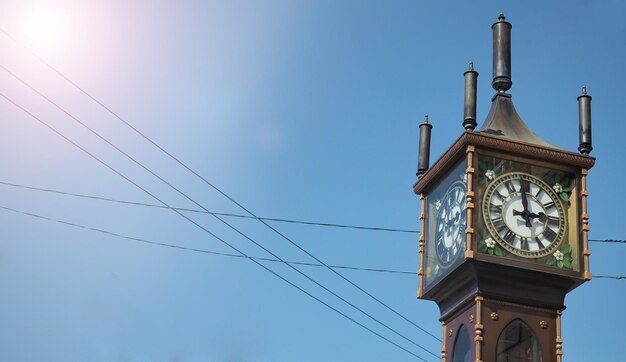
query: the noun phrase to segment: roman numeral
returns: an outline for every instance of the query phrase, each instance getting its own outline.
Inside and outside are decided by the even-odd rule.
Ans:
[[[503,203],[505,199],[505,198],[501,193],[496,190],[495,189],[494,193]]]
[[[505,229],[507,229],[507,227],[502,218],[498,218],[492,220],[494,226],[498,232],[499,233]]]
[[[553,225],[558,227],[560,224],[560,219],[557,217],[552,216],[548,216],[547,218],[548,224]]]
[[[540,187],[535,196],[535,198],[539,199],[539,196],[543,191]]]
[[[557,235],[557,234],[555,231],[548,227],[547,226],[543,232],[543,234],[548,240],[553,241],[556,239]]]
[[[530,190],[530,184],[528,180],[526,180],[520,179],[520,190],[523,192],[529,192]]]
[[[455,193],[455,197],[456,203],[460,204],[463,200],[463,196],[464,196],[462,192],[461,191],[457,189]]]
[[[547,209],[554,208],[556,206],[554,202],[552,201],[551,201],[547,203],[543,206]]]
[[[546,246],[541,240],[539,237],[535,237],[535,240],[540,247],[542,249],[546,247]]]
[[[505,182],[505,185],[510,194],[516,193],[517,191],[512,181],[508,180],[510,181]]]
[[[503,237],[503,238],[507,243],[512,244],[512,242],[515,238],[515,234],[510,230],[507,230],[507,231]]]
[[[496,205],[491,203],[489,207],[490,213],[495,214],[502,214],[502,206],[500,205]]]
[[[522,237],[521,240],[521,246],[520,246],[522,250],[524,250],[528,251],[529,249],[528,238]]]

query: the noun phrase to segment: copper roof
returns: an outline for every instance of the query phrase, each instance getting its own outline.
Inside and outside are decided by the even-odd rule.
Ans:
[[[552,148],[559,148],[547,142],[530,130],[518,114],[514,106],[510,95],[499,91],[492,100],[491,108],[479,132],[482,133],[505,138],[517,141],[539,145]]]

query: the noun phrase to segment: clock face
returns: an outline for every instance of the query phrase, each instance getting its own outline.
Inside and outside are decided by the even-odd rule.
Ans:
[[[426,290],[440,281],[464,259],[466,244],[467,211],[466,206],[467,185],[466,176],[467,163],[466,159],[461,159],[452,167],[446,175],[439,179],[439,183],[425,195],[423,232],[425,243],[423,251],[424,255],[423,262],[423,285]]]
[[[567,231],[566,222],[566,213],[557,193],[547,184],[539,178],[527,173],[517,172],[508,172],[494,179],[485,189],[482,205],[482,213],[486,227],[493,240],[510,253],[526,258],[541,258],[553,253],[558,249]]]
[[[440,202],[439,212],[436,223],[435,243],[437,256],[441,267],[447,268],[456,260],[460,253],[464,249],[466,234],[465,236],[466,222],[466,187],[464,181],[457,181],[450,186]]]

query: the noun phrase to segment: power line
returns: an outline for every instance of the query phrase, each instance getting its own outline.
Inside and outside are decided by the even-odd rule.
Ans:
[[[589,239],[590,242],[608,243],[626,243],[626,240],[607,239]]]
[[[38,117],[2,93],[0,93],[0,96],[61,137],[103,165],[168,208],[172,209],[170,206],[155,195],[139,185],[117,170],[70,139]],[[308,292],[302,288],[278,274],[257,260],[249,259],[253,262],[282,280],[306,294],[344,317],[386,341],[421,360],[426,361],[425,359],[376,332]],[[432,355],[438,358],[437,355],[411,340],[352,304],[308,276],[293,266],[286,263],[287,265],[333,295],[342,300],[375,321]],[[247,257],[245,253],[196,222],[177,210],[171,209],[176,213],[202,230],[239,253]],[[282,259],[260,245],[233,227],[233,229],[281,261]]]
[[[248,213],[250,217],[258,220],[274,232],[308,255],[322,265],[326,264],[270,225],[265,221],[279,221],[323,226],[342,227],[357,229],[379,230],[401,232],[417,233],[417,230],[407,230],[383,228],[376,228],[325,223],[317,223],[283,219],[277,219],[263,218],[259,217],[203,177],[183,162],[174,156],[150,138],[79,86],[62,73],[33,52],[27,47],[14,38],[4,30],[0,29],[3,33],[67,81],[134,131],[139,135],[152,144],[172,159],[199,178],[219,193]],[[426,331],[416,324],[347,278],[328,266],[331,271],[394,313],[432,337],[440,341],[440,339]],[[127,157],[132,160],[178,192],[192,201],[197,204],[196,202],[145,167],[136,161],[134,159],[64,110],[57,105],[58,108],[96,135]],[[254,241],[220,218],[217,213],[205,209],[206,212],[214,216],[250,241]],[[56,104],[7,69],[2,67],[8,72],[34,91],[56,106]],[[244,215],[230,214],[224,216],[247,217]],[[603,242],[621,242],[626,243],[626,241],[611,240],[613,241],[604,240]],[[270,251],[262,247],[265,251]]]
[[[207,209],[183,192],[168,182],[128,154],[119,148],[71,114],[4,67],[0,65],[3,69],[56,107],[95,135],[142,168],[199,207],[207,211]],[[299,274],[374,321],[427,353],[437,358],[437,355],[379,320],[331,290],[292,265],[285,264]],[[172,209],[169,205],[133,181],[68,138],[51,126],[3,94],[0,95],[11,103],[72,144],[108,168],[158,201],[166,207]],[[233,230],[277,259],[282,260],[279,256],[269,250],[227,222],[217,215],[212,215]],[[171,209],[176,213],[217,239],[241,254],[245,254],[230,244],[191,219],[178,210]],[[254,259],[250,259],[254,262],[261,266],[267,270],[271,270]],[[404,348],[401,348],[405,351],[410,353],[416,357],[422,358]],[[337,274],[339,274],[331,268],[327,268]],[[430,336],[435,336],[426,331]],[[278,274],[272,271],[274,275]],[[392,344],[399,346],[397,343]],[[284,281],[288,281],[282,277]],[[383,339],[392,342],[385,338]],[[337,311],[334,307],[333,310]]]
[[[53,105],[93,134],[112,147],[129,159],[196,205],[206,211],[210,211],[181,191],[112,143],[36,89],[5,67],[0,65],[9,74]],[[245,211],[251,216],[258,219],[258,216],[253,213],[221,190],[177,158],[164,149],[151,139],[142,133],[136,128],[91,96],[90,97],[117,118],[172,159],[191,172],[209,186]],[[398,316],[438,341],[442,340],[426,330],[355,283],[332,268],[327,268],[332,272]],[[278,235],[319,263],[325,265],[325,263],[302,247],[297,243],[270,225],[265,220],[258,220]],[[217,215],[211,214],[217,219],[239,234],[275,257],[281,259],[279,257],[249,237]],[[305,277],[345,302],[351,304],[345,300],[294,267],[290,266],[296,271]],[[425,349],[406,337],[403,338],[425,350]],[[87,94],[86,92],[72,82],[72,84],[79,88],[83,93]],[[356,309],[367,315],[367,314],[355,306],[352,306]],[[429,351],[428,352],[438,358],[440,357]],[[56,71],[56,70],[44,61],[44,63]],[[174,211],[182,215],[179,210],[172,210]],[[381,322],[370,316],[374,321]],[[381,323],[381,324],[393,331],[393,330]],[[11,37],[14,41],[18,41]]]
[[[148,244],[170,248],[220,256],[243,259],[252,259],[262,261],[281,263],[295,265],[318,267],[325,267],[325,265],[314,263],[281,260],[277,259],[261,257],[247,256],[240,254],[236,254],[220,252],[205,249],[193,248],[175,244],[162,242],[136,237],[125,235],[99,228],[87,226],[69,221],[62,220],[9,207],[0,205],[0,209],[5,210],[39,219],[57,223],[82,229],[100,233],[110,236]],[[415,276],[418,274],[414,271],[407,271],[373,268],[368,268],[340,265],[328,265],[332,268],[371,272],[398,274]]]
[[[68,192],[54,189],[31,186],[4,181],[0,181],[0,185],[8,186],[69,196],[115,203],[154,208],[167,209],[173,209],[186,212],[202,213],[207,214],[232,217],[281,222],[328,227],[336,227],[352,229],[375,231],[397,232],[404,233],[419,233],[419,230],[401,229],[381,227],[358,226],[346,224],[330,223],[324,223],[281,218],[257,217],[247,215],[209,211],[188,208],[176,207],[168,207],[161,205],[132,201],[116,199],[106,197]],[[589,239],[590,242],[607,243],[621,243],[626,244],[626,240],[610,239]]]
[[[308,225],[327,227],[345,228],[362,230],[375,231],[397,232],[404,233],[419,233],[419,230],[402,229],[381,227],[358,226],[345,224],[331,223],[326,223],[279,218],[260,217],[231,213],[227,213],[178,207],[171,208],[181,211],[232,217],[281,222]],[[15,187],[32,190],[82,198],[104,201],[122,204],[164,209],[168,209],[168,207],[147,203],[116,199],[93,195],[81,194],[47,188],[43,188],[13,183],[5,181],[0,181],[0,185]]]
[[[136,237],[121,234],[100,228],[92,227],[64,220],[62,220],[0,205],[1,209],[47,221],[61,224],[104,234],[110,236],[148,244],[163,247],[188,251],[193,252],[233,258],[247,259],[296,265],[319,267],[327,267],[321,264],[281,260],[269,258],[249,256],[214,251],[203,249],[187,247],[180,245],[162,242]],[[408,271],[372,268],[368,268],[340,265],[327,265],[332,268],[360,271],[382,273],[401,274],[414,276],[417,275],[415,271]],[[605,279],[626,280],[626,276],[617,276],[597,275],[592,278]]]

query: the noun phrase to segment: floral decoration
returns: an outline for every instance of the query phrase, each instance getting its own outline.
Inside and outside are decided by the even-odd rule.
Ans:
[[[554,190],[557,194],[559,194],[563,192],[563,188],[561,184],[557,182],[558,183],[556,183],[552,186]]]
[[[495,172],[492,170],[490,169],[485,172],[485,176],[486,176],[488,180],[493,180],[495,176]]]
[[[479,244],[479,252],[483,253],[487,253],[488,255],[503,256],[505,255],[504,251],[501,249],[499,245],[497,245],[496,241],[491,238],[492,237],[486,237],[488,238],[482,240]]]
[[[573,268],[572,264],[574,260],[573,252],[569,244],[563,244],[560,249],[555,251],[547,260],[546,264],[551,266],[555,266],[561,269],[567,269],[572,270]]]

